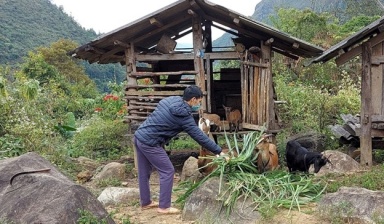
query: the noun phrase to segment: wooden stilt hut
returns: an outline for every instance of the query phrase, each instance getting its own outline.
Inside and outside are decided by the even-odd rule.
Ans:
[[[358,32],[343,40],[326,51],[320,56],[314,59],[312,63],[326,62],[334,58],[339,66],[358,56],[361,56],[361,109],[359,125],[353,130],[353,134],[359,137],[361,154],[360,159],[360,163],[365,166],[372,167],[372,139],[375,138],[376,145],[383,145],[384,129],[384,66],[384,16],[363,28]],[[377,144],[380,140],[381,144]]]
[[[272,63],[273,51],[295,60],[301,57],[307,58],[318,56],[324,51],[320,48],[286,34],[275,29],[229,9],[205,0],[180,0],[176,2],[102,36],[72,51],[74,57],[86,60],[92,63],[120,63],[126,66],[128,84],[125,92],[128,108],[127,120],[133,133],[141,122],[153,111],[160,100],[170,95],[182,95],[184,88],[192,84],[198,85],[204,92],[203,109],[209,113],[215,113],[225,119],[222,104],[242,110],[242,130],[260,130],[266,126],[267,132],[277,132],[279,128],[279,123],[275,108],[276,102],[274,91],[272,72]],[[219,46],[213,45],[212,36],[212,28],[225,31],[232,41]],[[219,71],[214,71],[214,64],[221,60],[234,60],[240,63],[237,68],[223,68]],[[188,35],[192,36],[193,45],[189,48],[180,49],[176,48],[178,40]]]

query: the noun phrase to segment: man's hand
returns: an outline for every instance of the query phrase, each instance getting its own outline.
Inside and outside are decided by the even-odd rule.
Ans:
[[[216,155],[216,157],[224,157],[227,162],[228,162],[230,158],[229,159],[229,155],[223,152],[221,152],[221,153]]]

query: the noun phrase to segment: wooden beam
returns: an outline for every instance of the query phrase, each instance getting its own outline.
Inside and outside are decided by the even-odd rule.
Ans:
[[[187,11],[189,15],[194,16],[192,17],[196,17],[199,15],[192,10],[193,9],[188,9],[188,11]]]
[[[240,24],[240,19],[238,18],[233,18],[233,23],[237,25],[235,26],[242,27],[243,27],[241,23]]]
[[[276,46],[272,46],[273,51],[274,51],[290,58],[295,59],[293,60],[298,60],[299,58],[299,56],[292,54],[288,52],[287,52],[275,47]]]
[[[92,51],[97,53],[101,55],[107,52],[105,52],[105,51],[95,47],[88,45],[84,48],[84,51]]]
[[[203,32],[201,22],[202,22],[202,18],[198,17],[193,17],[192,20],[192,29],[193,31],[192,36],[193,41],[194,63],[194,67],[197,72],[197,73],[195,77],[195,82],[197,86],[199,86],[202,91],[206,90],[205,76],[204,61],[201,52],[203,49],[203,39],[202,41]],[[206,111],[206,97],[204,97],[202,101],[202,109]]]
[[[176,25],[182,22],[183,21],[179,21],[175,20],[171,22],[164,25],[163,26],[156,29],[154,29],[150,32],[144,35],[141,35],[133,40],[132,42],[134,43],[138,43],[142,41],[143,40],[147,39],[147,38],[156,34],[161,33],[166,30],[168,30],[175,25]],[[188,19],[187,17],[185,20]]]
[[[133,72],[129,75],[132,77],[141,77],[154,76],[171,75],[175,75],[192,74],[197,74],[197,72],[193,70],[189,71],[185,71],[167,72]]]
[[[134,96],[132,95],[140,96],[169,96],[178,95],[182,96],[184,91],[128,91],[128,92],[126,91],[127,96]]]
[[[114,46],[115,45],[121,46],[125,48],[130,48],[130,45],[124,42],[119,40],[115,40],[114,42]]]
[[[272,44],[274,42],[274,38],[270,38],[264,42],[264,45],[268,46]]]
[[[350,50],[336,58],[336,62],[337,66],[339,66],[345,63],[358,55],[362,53],[362,49],[361,45],[357,45],[359,46],[356,46]],[[371,42],[371,46],[373,47],[380,43],[384,40],[384,32],[382,32],[368,40]]]
[[[125,99],[129,99],[144,100],[149,100],[147,101],[156,100],[160,100],[166,98],[165,96],[124,96]]]
[[[212,65],[210,58],[208,54],[206,61],[206,73],[207,79],[206,77],[207,87],[207,109],[208,113],[212,113],[212,106],[213,92],[212,90],[214,89],[213,84],[213,78],[211,68],[211,63]]]
[[[151,25],[155,25],[155,26],[159,27],[159,28],[164,26],[164,24],[160,21],[155,18],[150,18],[150,20],[149,20]]]
[[[142,121],[147,119],[147,116],[143,117],[137,116],[128,116],[130,115],[126,116],[125,115],[124,119],[133,120],[142,120]],[[129,121],[128,121],[129,123],[131,122]],[[136,163],[136,158],[135,161]]]
[[[360,161],[361,165],[371,167],[372,165],[372,146],[371,129],[372,125],[371,114],[372,110],[371,99],[371,61],[372,51],[371,42],[368,41],[362,44],[362,74],[361,87],[362,91],[361,96],[361,120],[360,122],[361,126],[360,147],[361,153],[361,157]]]
[[[102,55],[99,60],[102,61],[103,61],[110,57],[111,56],[116,54],[117,52],[124,51],[124,49],[117,47],[116,47],[111,50]],[[122,59],[124,59],[124,57],[118,56],[119,57]]]
[[[158,55],[147,55],[136,53],[135,57],[137,61],[156,61],[177,60],[194,60],[195,55],[193,53],[187,54],[179,54],[175,53]],[[226,60],[234,60],[239,59],[239,56],[237,52],[230,52],[226,51],[228,52],[216,52],[204,53],[204,58],[206,59],[209,54],[210,59],[213,60],[221,59]]]
[[[191,85],[187,84],[150,84],[148,85],[127,85],[127,88],[143,89],[148,88],[160,88],[158,89],[165,88],[185,88]]]
[[[372,56],[372,60],[371,64],[377,66],[381,65],[379,64],[384,64],[384,55],[379,55],[381,56]]]
[[[126,70],[126,74],[128,82],[128,85],[137,85],[137,79],[134,77],[130,76],[131,73],[136,72],[136,62],[134,58],[134,46],[133,44],[129,46],[131,47],[125,49],[125,58]],[[131,145],[133,149],[134,155],[134,164],[136,169],[138,168],[137,157],[137,153],[136,148],[134,143],[132,141]],[[133,129],[131,125],[129,127],[129,133],[133,133],[135,132],[134,127]],[[136,91],[133,89],[129,89],[128,87],[128,90],[125,92],[127,93]],[[127,100],[127,106],[129,106],[130,100]]]
[[[335,59],[337,66],[340,66],[348,61],[353,58],[360,54],[362,50],[361,45],[355,47],[343,54],[339,56]]]
[[[245,34],[249,36],[260,40],[264,40],[265,38],[265,36],[259,35],[254,32],[250,31],[247,30],[241,27],[237,27],[236,29],[241,33]],[[221,21],[222,25],[231,28],[235,29],[234,25],[230,23],[224,22],[226,21]],[[217,20],[216,19],[213,15],[206,15],[206,19],[213,21]],[[239,34],[238,33],[234,33],[234,35],[239,36]],[[217,27],[216,25],[215,27]],[[220,29],[222,29],[221,27]]]
[[[269,68],[269,64],[267,63],[260,63],[254,62],[244,61],[240,61],[241,64],[248,65],[252,66],[265,68]]]
[[[371,138],[378,137],[384,137],[384,130],[372,129],[371,132]],[[362,132],[361,128],[356,128],[355,133],[356,131],[356,136],[361,136]]]

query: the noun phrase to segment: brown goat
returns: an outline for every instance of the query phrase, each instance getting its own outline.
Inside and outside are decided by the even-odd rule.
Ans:
[[[212,160],[205,157],[209,156],[215,156],[213,153],[206,149],[202,147],[200,147],[198,162],[198,166],[200,173],[204,175],[205,176],[209,174],[215,170],[217,166],[218,165],[211,164],[213,165],[206,165],[213,161]],[[212,135],[210,132],[210,122],[209,120],[202,117],[202,118],[199,119],[198,124],[200,129],[205,133],[212,139]],[[222,149],[223,152],[227,154],[229,153],[229,149]],[[237,156],[236,153],[235,156]]]
[[[241,115],[242,117],[240,110],[236,109],[231,108],[233,107],[228,107],[224,105],[222,105],[225,111],[226,119],[228,121],[229,127],[229,132],[235,131],[236,133],[239,129],[240,124],[241,120]]]
[[[263,134],[260,141],[257,145],[255,150],[258,154],[257,159],[257,166],[260,173],[262,173],[266,171],[271,171],[277,169],[279,165],[278,162],[278,154],[277,149],[275,144],[269,142],[268,139],[271,135]]]
[[[214,131],[216,132],[221,130],[222,124],[221,119],[220,121],[220,116],[216,114],[214,114],[202,113],[201,117],[209,120],[210,122],[210,126],[214,125],[215,127],[215,129],[213,130],[211,128],[211,131]]]

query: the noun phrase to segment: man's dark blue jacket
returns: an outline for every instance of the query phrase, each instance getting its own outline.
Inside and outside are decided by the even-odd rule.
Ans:
[[[202,146],[215,154],[219,154],[221,152],[221,148],[203,132],[198,127],[192,115],[191,107],[179,96],[172,96],[164,99],[159,102],[157,107],[141,125],[136,131],[134,135],[140,142],[150,146],[164,146],[164,144],[168,143],[171,138],[183,131],[187,133],[197,142]]]

